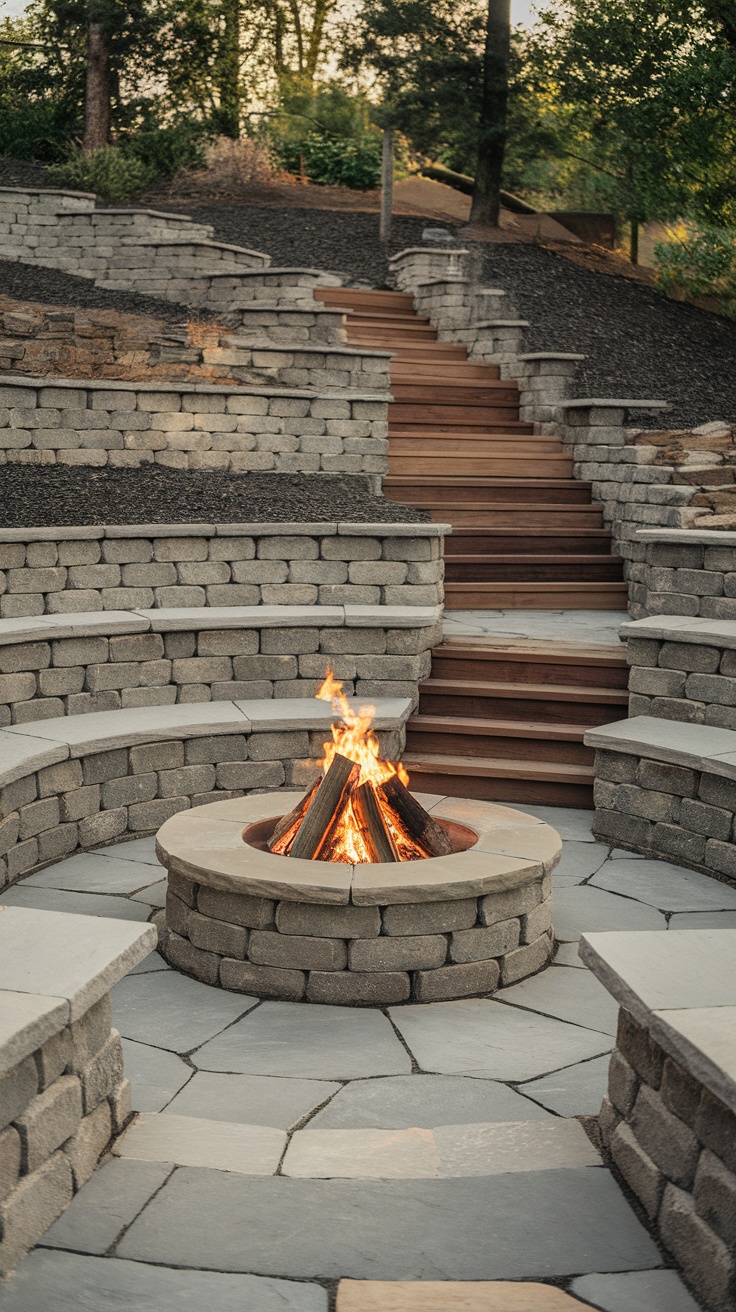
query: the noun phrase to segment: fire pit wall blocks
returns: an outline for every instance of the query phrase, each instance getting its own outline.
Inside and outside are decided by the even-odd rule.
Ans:
[[[276,793],[214,803],[175,815],[159,831],[156,850],[168,871],[168,891],[160,951],[171,965],[209,984],[264,998],[353,1006],[439,1001],[490,993],[540,971],[549,963],[553,946],[551,873],[562,851],[558,833],[532,816],[495,804],[417,795],[434,817],[472,828],[478,837],[472,848],[445,857],[391,864],[348,865],[281,857],[247,844],[242,831],[287,812],[299,801],[299,793]]]

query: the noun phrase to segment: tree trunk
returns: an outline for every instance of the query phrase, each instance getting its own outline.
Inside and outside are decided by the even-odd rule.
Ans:
[[[631,218],[630,223],[630,260],[632,264],[638,264],[639,246],[639,221],[635,218]]]
[[[237,141],[240,135],[241,96],[240,71],[240,0],[225,0],[223,7],[224,27],[220,57],[220,127],[223,134]]]
[[[393,131],[386,128],[383,132],[382,147],[381,193],[381,206],[379,226],[379,235],[381,243],[387,243],[391,240],[392,230],[394,162],[393,153]]]
[[[110,121],[110,86],[107,43],[105,35],[100,24],[91,22],[88,29],[88,46],[83,147],[85,155],[108,144]]]
[[[484,56],[483,81],[478,144],[478,158],[470,219],[471,225],[498,226],[503,162],[505,153],[510,43],[510,0],[488,0],[488,18]]]

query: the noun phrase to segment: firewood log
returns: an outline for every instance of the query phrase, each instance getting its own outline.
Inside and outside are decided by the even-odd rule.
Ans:
[[[431,856],[438,856],[451,854],[453,850],[452,844],[446,832],[422,806],[403,784],[396,774],[379,786],[382,799],[397,818],[397,827],[405,829],[411,838]]]
[[[400,859],[393,839],[384,822],[373,783],[367,782],[354,790],[352,796],[353,812],[361,827],[371,855],[371,860],[377,862],[395,862]]]
[[[286,854],[308,808],[321,781],[321,775],[313,784],[297,805],[279,820],[268,843],[269,850],[278,854]]]
[[[342,808],[345,798],[360,776],[360,765],[336,752],[328,770],[315,793],[290,849],[289,856],[315,860],[336,817]]]

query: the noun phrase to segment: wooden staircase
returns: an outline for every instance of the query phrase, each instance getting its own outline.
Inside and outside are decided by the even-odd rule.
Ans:
[[[533,425],[520,421],[517,384],[500,379],[498,367],[468,362],[465,346],[439,342],[430,322],[415,315],[410,295],[323,287],[314,293],[325,305],[346,308],[349,344],[392,350],[391,375],[393,400],[389,408],[389,474],[383,486],[388,498],[428,510],[433,520],[452,523],[453,531],[445,540],[445,604],[448,609],[626,609],[627,595],[620,559],[611,555],[611,534],[603,527],[602,508],[591,501],[591,485],[573,478],[572,463],[558,438],[535,433]],[[622,648],[561,643],[512,642],[473,638],[445,643],[434,651],[431,676],[421,684],[418,713],[409,721],[404,759],[414,787],[425,791],[503,801],[592,807],[593,752],[582,743],[586,728],[625,717],[628,697],[626,660]]]

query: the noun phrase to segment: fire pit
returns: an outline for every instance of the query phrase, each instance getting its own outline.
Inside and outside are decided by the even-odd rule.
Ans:
[[[354,711],[329,676],[320,694],[332,700],[337,718],[322,764],[323,775],[303,797],[295,793],[265,794],[210,804],[172,816],[157,834],[157,851],[168,872],[168,891],[161,951],[170,964],[206,982],[261,997],[347,1005],[376,1005],[443,1000],[489,993],[539,971],[548,963],[552,951],[551,872],[561,855],[560,835],[535,817],[490,803],[409,793],[402,766],[381,760],[370,728],[372,707]]]

